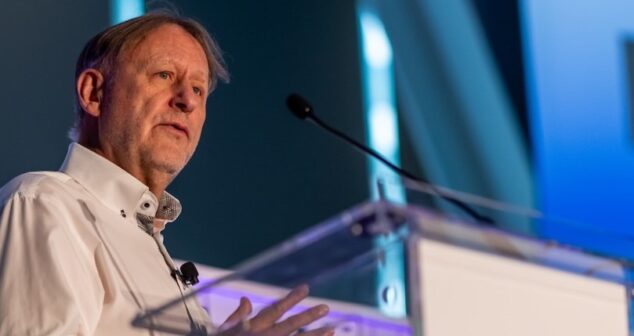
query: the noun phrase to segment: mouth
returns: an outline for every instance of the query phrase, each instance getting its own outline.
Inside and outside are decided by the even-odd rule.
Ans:
[[[183,124],[175,122],[170,122],[168,123],[161,123],[160,126],[164,126],[167,127],[173,131],[180,133],[184,135],[188,138],[189,138],[189,129]]]

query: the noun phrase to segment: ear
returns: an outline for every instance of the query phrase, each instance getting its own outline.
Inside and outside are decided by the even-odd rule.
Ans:
[[[79,99],[79,103],[85,112],[94,117],[98,117],[101,112],[101,105],[103,96],[104,76],[100,71],[92,68],[84,70],[79,76],[76,83],[76,87],[77,95]]]

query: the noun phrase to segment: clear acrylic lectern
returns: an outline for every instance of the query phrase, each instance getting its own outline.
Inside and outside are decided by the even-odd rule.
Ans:
[[[614,237],[575,222],[546,217],[538,212],[419,183],[399,182],[387,186],[405,188],[409,204],[395,204],[386,200],[360,204],[236,266],[231,273],[201,283],[190,295],[227,291],[235,281],[249,281],[279,288],[289,288],[305,283],[311,285],[311,296],[334,302],[343,302],[360,311],[379,311],[378,306],[389,316],[392,306],[407,305],[407,316],[387,317],[373,322],[363,314],[336,312],[311,327],[332,324],[340,335],[362,335],[489,336],[526,335],[625,336],[630,334],[631,264],[626,260],[604,256],[549,240],[534,238],[542,225],[565,225],[600,239],[617,239],[624,244],[634,243],[631,236]],[[144,319],[159,320],[162,313],[183,299],[175,298],[172,302],[140,314],[133,323],[142,327]],[[191,334],[189,322],[166,319],[164,331],[184,335]],[[489,219],[483,222],[475,220],[444,199],[457,199]],[[400,287],[398,282],[384,282],[389,273],[403,271],[406,286]],[[372,326],[352,328],[365,323]]]

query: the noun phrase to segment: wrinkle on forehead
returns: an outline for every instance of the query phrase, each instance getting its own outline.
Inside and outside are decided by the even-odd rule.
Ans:
[[[179,61],[180,57],[174,57],[177,55],[184,55],[180,50],[189,50],[193,52],[193,48],[181,48],[183,44],[192,43],[196,45],[196,49],[202,57],[200,60],[205,69],[190,69],[191,74],[197,79],[211,85],[211,69],[209,69],[209,61],[204,49],[198,40],[183,28],[175,24],[165,24],[151,30],[136,41],[130,44],[119,53],[118,61],[136,63],[135,67],[144,69],[153,64],[167,64],[184,67],[188,67],[190,64]],[[174,33],[174,30],[167,34],[161,34],[162,38],[148,41],[151,36],[156,35],[158,31],[164,30],[168,27],[174,29],[182,34],[175,42],[174,39],[178,33]],[[148,48],[153,54],[147,56],[142,48]],[[164,47],[160,44],[169,45],[169,47]],[[185,35],[188,39],[182,39]]]

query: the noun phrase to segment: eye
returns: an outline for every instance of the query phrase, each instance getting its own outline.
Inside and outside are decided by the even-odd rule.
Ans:
[[[193,87],[193,90],[194,94],[199,95],[197,96],[202,96],[203,92],[199,87]]]
[[[162,71],[157,74],[159,77],[159,78],[167,80],[168,79],[170,79],[170,73],[167,71]]]

